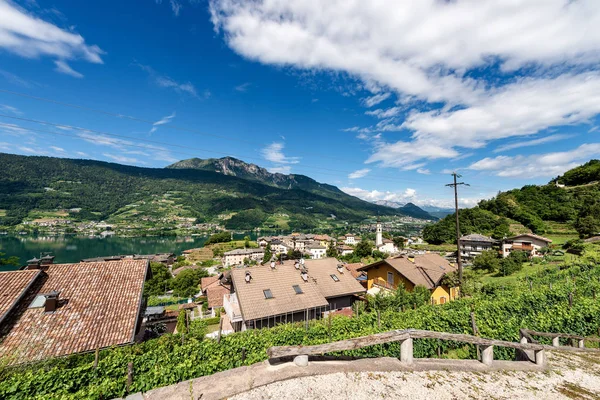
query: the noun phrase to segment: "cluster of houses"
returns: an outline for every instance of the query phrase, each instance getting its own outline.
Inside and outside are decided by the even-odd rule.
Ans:
[[[259,237],[257,240],[259,248],[255,249],[238,249],[225,252],[223,258],[223,265],[227,267],[241,265],[248,261],[261,261],[264,257],[265,249],[269,247],[270,252],[276,256],[280,254],[286,254],[290,251],[299,251],[304,257],[312,259],[319,259],[327,257],[327,250],[329,246],[334,246],[339,254],[344,256],[353,252],[355,246],[362,240],[359,236],[351,233],[335,238],[328,235],[294,233],[286,236],[269,236]],[[382,223],[378,221],[376,225],[376,237],[374,250],[389,254],[396,254],[399,250],[392,240],[383,237]]]
[[[459,289],[447,283],[444,277],[456,271],[456,266],[438,254],[427,253],[423,254],[403,254],[367,265],[342,263],[334,258],[328,258],[275,261],[259,266],[233,269],[217,276],[202,279],[202,293],[206,295],[209,309],[214,317],[217,309],[223,309],[223,332],[234,332],[273,326],[280,323],[303,321],[322,318],[330,313],[352,314],[352,307],[355,302],[364,300],[364,296],[391,293],[402,287],[411,292],[416,286],[423,286],[431,292],[430,304],[442,304],[454,300],[459,294]]]
[[[496,240],[490,237],[478,234],[473,234],[462,236],[459,240],[460,255],[462,259],[470,260],[485,251],[497,249],[504,258],[508,257],[512,251],[523,251],[527,253],[532,257],[538,257],[542,255],[541,249],[549,246],[552,242],[550,239],[530,233],[526,233],[511,237],[505,238],[501,240]]]

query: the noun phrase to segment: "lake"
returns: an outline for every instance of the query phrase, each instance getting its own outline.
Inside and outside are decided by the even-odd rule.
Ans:
[[[104,256],[130,254],[150,254],[168,252],[179,254],[184,250],[203,246],[208,236],[149,237],[108,237],[104,238],[96,237],[66,236],[22,236],[0,235],[0,251],[8,256],[18,256],[21,264],[25,265],[26,261],[34,257],[40,257],[40,252],[49,252],[56,256],[55,263],[70,263],[79,262],[81,259]],[[18,268],[10,266],[0,266],[0,270],[12,270]],[[234,234],[234,239],[242,239],[244,234]],[[257,234],[250,232],[246,234],[255,240]]]

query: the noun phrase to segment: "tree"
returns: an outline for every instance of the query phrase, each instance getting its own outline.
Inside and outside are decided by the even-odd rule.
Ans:
[[[333,240],[331,240],[327,248],[326,252],[326,256],[328,257],[332,257],[336,258],[340,255],[339,254],[336,247],[335,246]]]
[[[401,236],[397,236],[392,239],[392,240],[394,244],[398,249],[402,249],[404,248],[405,238]]]
[[[177,275],[177,277],[173,279],[172,284],[173,291],[176,296],[183,297],[190,297],[199,292],[199,283],[201,278],[209,276],[207,272],[204,268],[199,268],[197,269],[190,269],[183,271]]]
[[[244,236],[244,248],[248,249],[250,246],[250,237],[248,236]]]
[[[473,260],[473,269],[478,270],[485,270],[489,272],[495,272],[499,270],[501,260],[498,255],[498,252],[494,250],[487,250],[476,256]]]
[[[302,253],[300,250],[296,249],[289,249],[287,253],[288,259],[298,259],[302,258]]]
[[[270,248],[270,244],[267,244],[266,248],[265,249],[264,256],[262,262],[263,264],[269,262],[273,256]]]
[[[231,233],[226,231],[224,231],[210,236],[208,240],[204,243],[205,246],[210,244],[231,242]]]
[[[15,256],[7,257],[5,257],[5,253],[0,252],[0,266],[6,265],[19,266],[19,258]]]
[[[372,255],[373,249],[373,245],[370,241],[366,240],[361,240],[356,246],[353,253],[357,256],[361,258],[367,257]]]
[[[171,284],[173,280],[172,276],[168,268],[164,264],[155,262],[151,262],[150,266],[152,274],[152,278],[145,282],[144,287],[144,294],[147,296],[153,296],[162,295],[171,288]]]

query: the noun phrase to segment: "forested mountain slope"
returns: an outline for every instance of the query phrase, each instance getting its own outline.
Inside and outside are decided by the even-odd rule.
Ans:
[[[461,234],[480,233],[494,236],[498,238],[510,233],[508,218],[517,221],[535,233],[542,234],[548,231],[548,222],[570,223],[583,238],[600,234],[600,173],[600,161],[592,160],[582,166],[575,168],[556,178],[546,185],[529,185],[522,188],[499,193],[495,198],[481,201],[478,206],[470,210],[461,210],[460,215]],[[453,214],[424,229],[424,239],[432,243],[451,242],[455,240],[455,216]]]
[[[227,223],[231,229],[243,229],[260,225],[272,213],[281,212],[290,216],[292,228],[312,227],[319,220],[335,215],[339,220],[357,221],[376,214],[387,215],[402,214],[395,210],[370,203],[349,195],[330,185],[322,185],[326,188],[318,191],[318,183],[307,177],[295,175],[300,181],[307,180],[314,182],[313,191],[298,187],[284,188],[263,183],[256,179],[246,179],[209,170],[166,168],[162,169],[134,167],[97,161],[11,155],[0,153],[0,163],[2,170],[0,177],[0,225],[14,225],[20,223],[31,210],[48,210],[81,208],[76,217],[83,220],[107,219],[124,206],[167,195],[191,216],[204,221],[223,213],[236,213]]]

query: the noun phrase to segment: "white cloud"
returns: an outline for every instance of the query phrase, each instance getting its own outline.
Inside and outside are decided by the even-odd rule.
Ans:
[[[27,58],[37,58],[43,56],[52,57],[59,61],[81,59],[93,63],[103,64],[101,56],[105,53],[96,45],[87,45],[84,38],[76,33],[62,29],[29,13],[21,7],[11,2],[0,0],[0,47],[6,51]]]
[[[374,106],[382,102],[387,99],[391,96],[391,93],[387,92],[385,93],[381,93],[368,97],[364,99],[363,100],[364,105],[369,108]]]
[[[368,115],[375,116],[380,119],[384,119],[394,117],[399,115],[401,110],[404,108],[400,107],[391,107],[393,108],[383,109],[378,109],[371,111],[366,111],[365,114]]]
[[[176,17],[179,16],[180,11],[182,7],[181,3],[176,0],[170,0],[170,3],[173,13]]]
[[[55,71],[77,78],[82,78],[85,76],[84,75],[72,69],[65,61],[61,60],[55,60],[55,64],[56,66]]]
[[[273,162],[277,164],[295,164],[299,163],[299,157],[290,157],[286,156],[283,152],[284,144],[280,142],[274,142],[262,150],[261,153],[264,159]]]
[[[429,101],[445,101],[471,103],[482,93],[477,81],[462,76],[466,70],[499,61],[505,71],[533,63],[552,65],[557,63],[594,64],[600,59],[600,33],[596,28],[600,23],[600,8],[596,0],[494,1],[444,1],[434,0],[410,1],[382,0],[375,2],[337,0],[308,2],[304,0],[272,1],[210,0],[210,9],[215,29],[224,31],[227,44],[241,55],[267,64],[290,65],[305,69],[322,69],[347,72],[369,82]]]
[[[497,147],[494,151],[494,153],[497,153],[515,149],[518,148],[535,146],[567,139],[574,137],[574,135],[566,134],[556,134],[548,136],[530,140],[524,139],[517,142],[511,143]]]
[[[429,169],[421,168],[417,168],[417,173],[421,174],[428,175],[431,173]]]
[[[173,118],[175,118],[176,114],[174,111],[171,115],[163,117],[162,119],[153,123],[153,126],[149,132],[149,134],[151,134],[157,131],[159,126],[170,123]]]
[[[554,177],[585,162],[592,157],[596,157],[600,155],[600,143],[592,143],[590,144],[584,144],[572,150],[561,152],[555,152],[543,154],[538,154],[526,156],[521,155],[512,157],[508,156],[498,156],[493,158],[487,157],[472,164],[468,168],[474,170],[490,172],[497,176],[504,177],[529,179],[527,178],[550,177]]]
[[[32,133],[28,130],[20,126],[15,124],[5,123],[0,123],[0,132],[10,135],[15,136],[20,136],[28,134],[31,135]]]
[[[182,83],[178,82],[171,78],[167,76],[160,74],[151,67],[147,65],[142,64],[135,62],[132,64],[135,65],[147,73],[154,82],[158,86],[166,88],[170,88],[174,90],[179,93],[186,93],[194,97],[199,98],[198,93],[194,85],[190,82]],[[208,89],[203,92],[203,96],[206,100],[212,95]]]
[[[0,111],[6,113],[10,113],[16,115],[23,115],[23,111],[22,113],[18,108],[8,105],[0,104]]]
[[[345,130],[362,133],[396,131],[406,131],[412,138],[388,143],[374,142],[374,152],[367,162],[380,162],[382,166],[403,168],[440,158],[459,159],[462,149],[481,148],[498,139],[536,134],[554,126],[586,123],[600,112],[600,75],[597,70],[600,55],[600,3],[596,0],[527,0],[447,1],[433,0],[411,1],[381,0],[376,2],[340,0],[320,1],[291,0],[283,1],[210,0],[211,17],[215,28],[234,51],[247,58],[266,64],[345,73],[362,81],[362,87],[375,95],[362,100],[366,107],[373,107],[388,93],[395,92],[398,98],[396,107],[366,112],[381,119],[374,127],[353,127]],[[400,119],[403,109],[410,113],[404,121]],[[492,72],[482,74],[484,68]],[[519,70],[515,76],[507,74]]]
[[[235,90],[241,92],[245,92],[249,89],[252,84],[249,82],[245,82],[247,83],[244,83],[235,87]]]
[[[63,148],[56,146],[49,146],[49,148],[50,148],[56,152],[61,153],[65,153],[65,150]]]
[[[282,166],[267,168],[269,172],[273,173],[290,174],[291,172],[291,166],[287,165],[283,166]]]
[[[358,179],[366,176],[371,170],[368,168],[363,168],[365,169],[360,169],[353,172],[348,175],[348,178],[351,179]]]
[[[392,201],[400,203],[405,203],[410,202],[419,206],[432,206],[450,208],[454,207],[453,199],[450,195],[448,199],[435,199],[424,197],[420,197],[415,189],[408,188],[401,192],[369,190],[353,187],[342,187],[341,190],[349,194],[370,202],[374,202],[379,200]],[[459,198],[459,207],[468,208],[476,206],[479,201],[485,198],[491,198],[493,194],[490,195],[471,198]]]
[[[79,156],[83,157],[87,157],[88,155],[87,153],[79,151],[78,151],[75,153]]]
[[[132,157],[126,157],[124,156],[107,153],[103,153],[103,157],[104,156],[110,159],[119,163],[126,164],[146,164],[146,162],[140,160]]]

